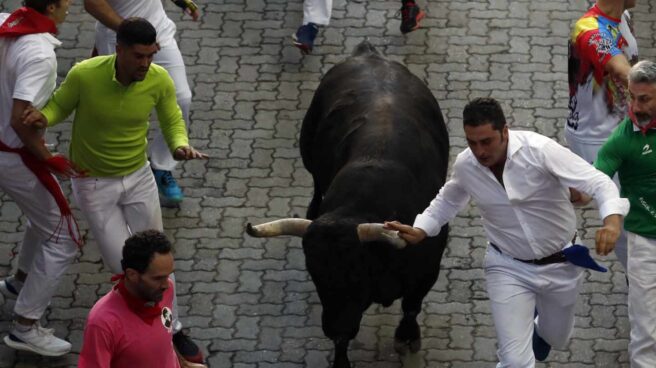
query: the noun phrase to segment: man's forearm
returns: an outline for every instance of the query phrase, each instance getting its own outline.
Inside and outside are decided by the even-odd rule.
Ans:
[[[101,23],[107,27],[115,31],[119,28],[118,27],[123,20],[114,10],[107,2],[106,0],[84,0],[84,4],[85,10],[95,18]]]
[[[606,216],[603,220],[604,227],[605,226],[611,226],[615,228],[621,228],[622,224],[623,216],[620,214],[613,214]]]
[[[630,70],[631,65],[626,57],[622,54],[615,56],[609,60],[605,67],[606,70],[611,76],[614,80],[621,82],[626,89],[628,85],[628,74]]]
[[[45,146],[42,137],[43,130],[33,128],[22,124],[21,119],[23,112],[30,104],[29,102],[21,100],[14,99],[11,118],[11,126],[21,140],[25,148],[26,148],[35,156],[40,160],[44,161],[53,156]]]

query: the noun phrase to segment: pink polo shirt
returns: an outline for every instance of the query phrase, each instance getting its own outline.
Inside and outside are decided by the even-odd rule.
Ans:
[[[147,368],[181,368],[172,343],[172,316],[171,309],[173,297],[173,287],[170,279],[171,286],[164,294],[163,299],[158,305],[159,313],[155,317],[145,318],[129,306],[128,302],[116,286],[98,301],[90,311],[85,329],[82,349],[78,365],[79,368],[128,368],[132,367]]]

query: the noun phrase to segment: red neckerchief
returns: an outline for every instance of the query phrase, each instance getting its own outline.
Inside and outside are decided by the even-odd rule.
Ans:
[[[55,22],[46,16],[29,7],[22,7],[10,14],[10,15],[0,27],[0,37],[14,38],[29,34],[46,33],[57,34],[58,32]]]
[[[144,300],[135,296],[126,289],[125,284],[125,274],[120,274],[112,276],[111,280],[114,281],[118,280],[119,281],[113,288],[118,291],[125,301],[129,308],[143,320],[143,321],[151,326],[155,319],[161,315],[162,305],[161,301],[157,303],[147,302]]]
[[[60,220],[58,225],[48,240],[52,238],[58,241],[60,232],[63,230],[64,222],[66,222],[69,234],[75,243],[80,247],[84,244],[79,232],[79,228],[61,188],[51,173],[45,161],[38,160],[29,150],[24,147],[18,148],[11,148],[0,141],[0,152],[9,152],[18,154],[26,167],[35,175],[38,180],[46,189],[54,199],[60,211]],[[62,164],[72,166],[71,162],[67,161]]]
[[[638,128],[644,136],[645,134],[646,136],[647,131],[651,129],[656,128],[656,118],[652,118],[650,122],[643,126],[639,125],[636,117],[634,113],[630,107],[628,113],[628,114],[634,126]]]

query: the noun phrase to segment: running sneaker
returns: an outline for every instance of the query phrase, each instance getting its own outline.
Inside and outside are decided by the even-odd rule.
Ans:
[[[19,293],[23,286],[23,282],[19,281],[14,276],[10,276],[5,279],[0,281],[0,292],[5,298],[10,299],[17,299]]]
[[[6,345],[14,349],[32,352],[44,356],[60,356],[70,352],[72,345],[68,342],[53,335],[55,330],[42,327],[37,321],[25,330],[25,331],[14,322],[14,326],[8,335],[3,338]]]
[[[179,355],[180,355],[186,360],[193,363],[202,364],[204,363],[204,357],[202,352],[200,349],[186,333],[182,330],[172,335],[172,340],[175,348]]]
[[[163,170],[159,170],[153,169],[153,173],[159,190],[160,196],[163,200],[163,204],[175,204],[179,203],[183,200],[184,196],[181,189],[174,178],[171,171]]]
[[[401,21],[400,31],[404,34],[411,32],[419,28],[419,24],[421,20],[425,17],[425,12],[421,10],[415,3],[414,1],[405,1],[403,5],[400,10],[402,20]]]
[[[318,32],[318,26],[313,23],[309,23],[300,27],[299,27],[295,34],[292,35],[293,43],[296,47],[300,49],[303,54],[309,54],[313,49],[315,39]]]

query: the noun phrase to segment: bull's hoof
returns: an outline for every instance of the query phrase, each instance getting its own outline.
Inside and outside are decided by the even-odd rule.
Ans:
[[[410,352],[413,353],[418,353],[421,348],[421,339],[417,339],[412,341],[409,343]]]
[[[333,363],[332,368],[351,368],[351,365],[349,360],[347,359],[349,358],[336,358],[334,362]]]
[[[412,340],[412,341],[401,340],[395,339],[394,344],[394,348],[397,353],[401,356],[405,356],[409,353],[417,353],[421,348],[421,339]]]
[[[394,344],[394,348],[397,353],[401,356],[404,356],[408,354],[409,349],[408,344],[404,341],[396,340],[395,338]]]
[[[351,368],[351,364],[349,362],[345,362],[339,363],[335,362],[332,367],[333,368]]]

